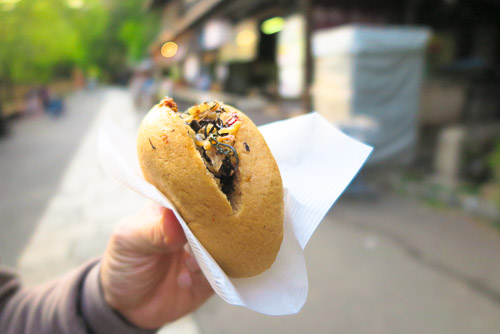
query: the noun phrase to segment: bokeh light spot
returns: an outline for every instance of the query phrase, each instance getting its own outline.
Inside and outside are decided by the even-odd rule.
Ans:
[[[161,55],[164,57],[169,58],[175,56],[178,50],[178,45],[174,42],[166,42],[161,48]]]
[[[264,21],[261,25],[261,31],[265,34],[273,34],[278,32],[282,30],[284,25],[285,21],[282,17],[274,17]]]
[[[67,3],[69,7],[75,9],[79,9],[83,7],[84,5],[84,1],[82,0],[68,0]]]
[[[237,34],[236,39],[236,43],[238,46],[242,46],[242,47],[251,45],[255,42],[257,37],[254,31],[250,30],[242,30]]]

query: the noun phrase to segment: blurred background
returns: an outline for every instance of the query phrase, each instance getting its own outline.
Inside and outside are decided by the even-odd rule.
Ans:
[[[228,305],[216,296],[198,311],[163,329],[162,333],[406,333],[500,333],[500,0],[407,0],[403,1],[329,0],[0,0],[0,253],[2,263],[17,267],[28,286],[48,280],[101,253],[117,220],[141,208],[145,201],[107,177],[99,167],[95,138],[102,120],[112,119],[133,138],[143,114],[164,95],[172,95],[182,110],[195,103],[216,99],[235,105],[247,113],[258,125],[316,111],[346,133],[375,147],[365,168],[322,222],[305,251],[310,285],[308,301],[299,314],[282,317],[265,316],[240,307]]]

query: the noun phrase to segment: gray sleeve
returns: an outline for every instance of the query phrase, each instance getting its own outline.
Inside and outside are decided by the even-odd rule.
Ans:
[[[102,295],[99,278],[99,260],[94,260],[60,278],[33,289],[22,289],[18,278],[13,272],[0,268],[0,334],[23,334],[38,333],[43,334],[47,333],[53,334],[74,333],[111,334],[115,333],[132,334],[155,333],[156,331],[139,329],[128,323],[106,305]]]

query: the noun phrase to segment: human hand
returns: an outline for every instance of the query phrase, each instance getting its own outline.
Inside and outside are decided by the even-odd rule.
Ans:
[[[212,295],[213,291],[200,269],[195,259],[188,249],[185,236],[180,225],[172,211],[155,205],[149,205],[137,215],[126,219],[117,226],[110,239],[102,260],[100,276],[104,297],[109,306],[117,311],[133,324],[143,329],[154,329],[194,311]]]

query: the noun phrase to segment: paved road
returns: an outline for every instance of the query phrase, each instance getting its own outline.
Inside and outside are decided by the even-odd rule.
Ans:
[[[227,305],[214,298],[195,315],[203,333],[344,333],[349,334],[420,333],[453,334],[485,333],[492,334],[500,332],[500,268],[498,264],[500,253],[500,241],[498,236],[470,223],[463,218],[439,214],[417,203],[384,194],[377,202],[362,202],[344,199],[335,205],[313,236],[305,251],[310,287],[308,301],[299,314],[285,317],[271,317],[257,314],[244,309]]]
[[[76,93],[67,102],[67,113],[60,118],[36,117],[20,120],[10,123],[10,135],[0,139],[0,227],[4,231],[8,229],[9,233],[0,233],[0,252],[2,262],[14,265],[33,233],[38,221],[49,201],[56,191],[62,175],[78,147],[82,137],[88,129],[98,110],[99,106],[103,99],[103,95],[101,91],[90,94]]]
[[[308,300],[302,311],[297,315],[282,317],[264,316],[240,307],[230,306],[215,296],[191,317],[186,318],[169,330],[181,333],[358,333],[500,333],[500,238],[497,232],[475,224],[463,217],[436,211],[412,201],[384,193],[377,201],[366,202],[343,198],[337,203],[320,226],[306,249],[310,288]],[[29,121],[16,126],[14,135],[0,144],[1,183],[10,185],[9,194],[2,189],[0,227],[2,231],[0,246],[5,254],[17,254],[20,246],[28,240],[21,232],[26,228],[33,234],[18,264],[27,282],[31,284],[54,276],[101,252],[117,219],[141,206],[144,200],[115,183],[102,173],[96,160],[95,137],[99,123],[105,118],[111,118],[132,135],[141,116],[134,111],[128,93],[119,89],[107,89],[90,94],[76,95],[70,100],[75,108],[68,113],[64,128],[56,132],[49,121]],[[42,196],[32,198],[31,203],[41,208],[37,211],[24,208],[25,198],[30,198],[34,170],[25,164],[59,166],[57,172],[46,167],[37,171],[48,185]],[[31,225],[16,229],[8,217],[27,217],[32,215]],[[23,140],[30,143],[29,157],[15,150]],[[258,124],[277,117],[251,111]],[[77,138],[81,138],[70,144],[56,138]],[[93,108],[95,117],[80,113]],[[50,150],[43,143],[54,137]],[[29,141],[23,136],[36,137],[37,141]],[[65,152],[59,157],[50,151]]]

